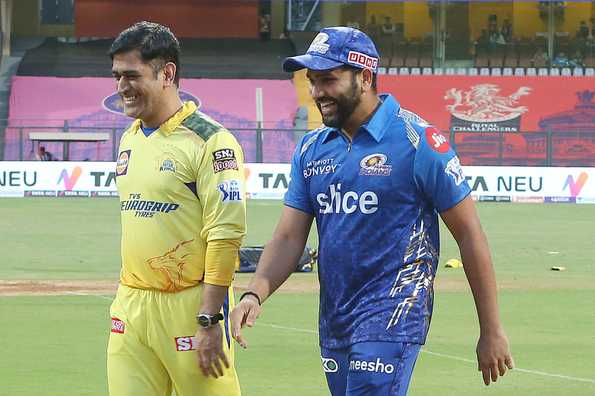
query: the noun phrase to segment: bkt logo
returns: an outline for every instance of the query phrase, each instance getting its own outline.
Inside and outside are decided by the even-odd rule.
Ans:
[[[331,184],[329,187],[329,194],[323,193],[316,194],[317,201],[320,206],[319,212],[322,214],[339,213],[343,213],[350,214],[355,212],[359,209],[362,214],[374,214],[378,209],[379,198],[373,191],[364,191],[361,195],[353,191],[341,192],[341,185],[339,182],[337,185]]]
[[[380,373],[391,374],[395,371],[394,365],[389,363],[383,363],[378,357],[375,361],[355,360],[351,360],[349,366],[349,371],[363,371]]]
[[[568,175],[565,183],[563,189],[569,188],[572,197],[577,197],[582,189],[586,183],[588,179],[588,174],[585,172],[581,172],[577,180],[575,181],[572,175]]]

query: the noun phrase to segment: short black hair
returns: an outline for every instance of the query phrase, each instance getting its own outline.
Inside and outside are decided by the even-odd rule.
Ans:
[[[345,70],[349,70],[356,74],[362,73],[364,69],[356,67],[349,65],[344,65],[340,67],[344,69]],[[371,89],[372,87],[373,92],[377,93],[377,74],[376,72],[372,72],[373,77],[372,78]]]
[[[116,54],[137,50],[140,52],[142,61],[151,63],[156,76],[166,63],[171,62],[175,64],[176,68],[176,73],[174,79],[175,84],[179,85],[180,65],[179,59],[181,51],[179,41],[168,27],[152,22],[143,21],[138,22],[121,32],[116,38],[112,44],[109,53],[112,60]],[[151,62],[157,59],[158,62]]]

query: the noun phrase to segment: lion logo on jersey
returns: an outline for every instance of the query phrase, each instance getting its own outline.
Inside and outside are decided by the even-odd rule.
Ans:
[[[467,121],[482,122],[489,122],[504,121],[514,119],[529,110],[526,106],[517,106],[519,99],[523,96],[527,95],[531,92],[531,88],[527,87],[521,87],[514,93],[508,96],[501,96],[499,85],[491,84],[480,84],[471,87],[471,90],[465,91],[452,88],[446,92],[444,99],[449,100],[454,100],[454,103],[446,106],[452,115]]]
[[[184,266],[191,261],[190,260],[192,255],[183,247],[195,241],[192,239],[179,243],[178,245],[161,256],[154,257],[147,260],[147,263],[151,269],[157,273],[161,274],[164,278],[167,286],[164,291],[169,292],[175,292],[181,290],[181,286],[183,275]]]

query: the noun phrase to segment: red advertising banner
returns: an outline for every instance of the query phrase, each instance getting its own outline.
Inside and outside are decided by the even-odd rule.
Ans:
[[[404,108],[416,113],[450,137],[464,165],[564,166],[595,166],[595,79],[591,77],[512,77],[454,76],[391,76],[383,75],[379,77],[379,91],[393,94]]]
[[[459,127],[459,132],[521,132],[544,131],[550,128],[565,127],[565,131],[581,129],[595,131],[595,121],[592,117],[595,106],[592,99],[595,92],[595,77],[511,77],[455,76],[403,76],[381,75],[378,82],[380,92],[387,92],[393,94],[403,107],[416,113],[443,131],[449,131],[453,125]],[[586,118],[582,115],[587,113],[592,116]],[[477,123],[484,125],[467,125]]]

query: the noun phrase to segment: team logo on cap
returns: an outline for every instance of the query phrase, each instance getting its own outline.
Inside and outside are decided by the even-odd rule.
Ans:
[[[378,63],[378,58],[372,57],[362,53],[355,51],[350,51],[348,54],[348,62],[362,67],[371,69],[374,71],[376,71]]]
[[[330,46],[327,42],[329,38],[328,34],[324,33],[319,33],[314,39],[311,44],[307,52],[317,52],[323,54],[325,54],[328,50]]]

